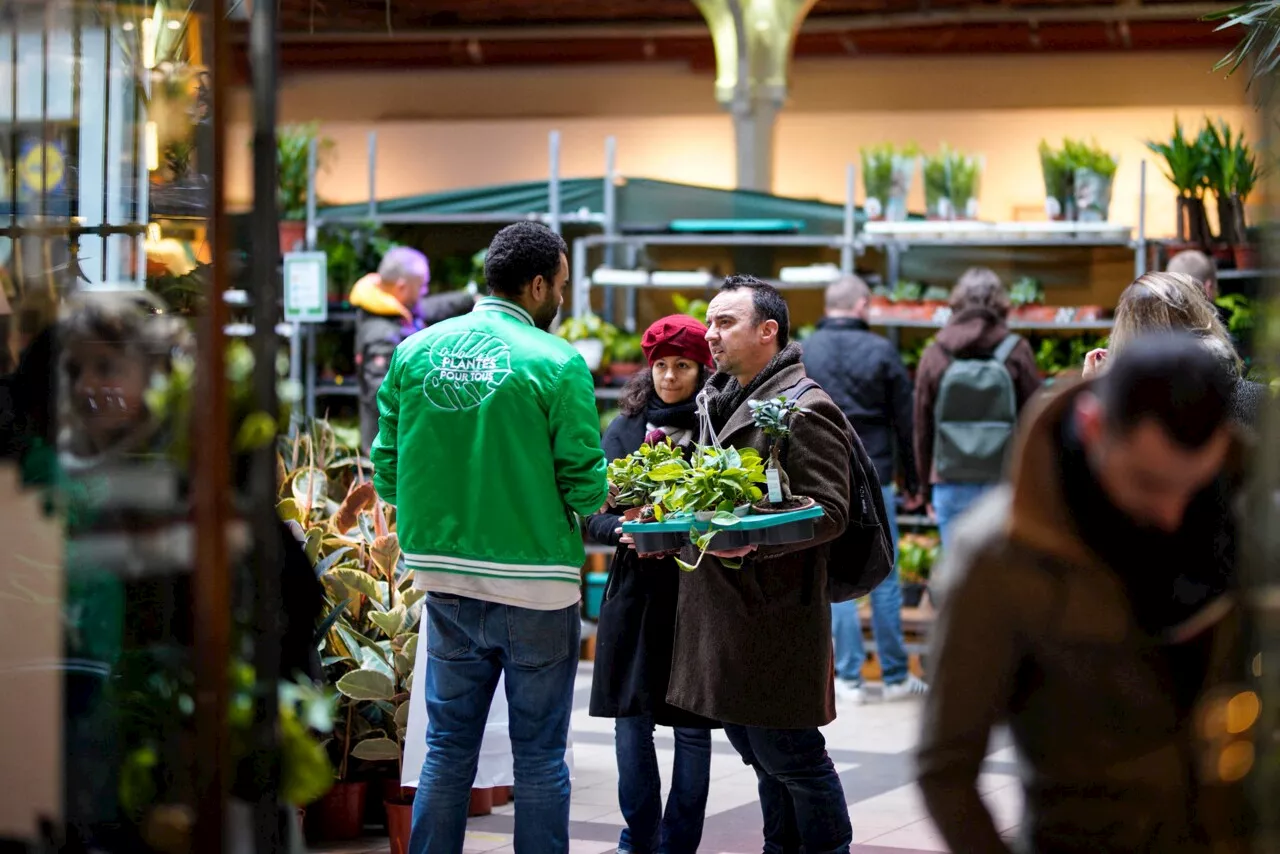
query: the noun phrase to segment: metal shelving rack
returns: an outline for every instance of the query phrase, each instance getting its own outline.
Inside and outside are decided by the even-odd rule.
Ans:
[[[325,225],[437,224],[444,225],[486,224],[503,225],[525,220],[540,221],[559,234],[565,225],[582,225],[602,228],[606,234],[616,233],[616,139],[608,136],[605,147],[604,212],[563,212],[561,200],[561,139],[559,131],[550,131],[548,139],[548,211],[541,213],[518,211],[465,214],[388,214],[379,212],[376,179],[377,155],[377,131],[368,133],[368,206],[366,214],[358,216],[323,215],[317,210],[315,142],[308,166],[308,197],[305,246],[309,251],[315,249],[319,228]],[[315,375],[316,323],[291,330],[291,380],[302,385],[305,411],[307,418],[315,418],[317,396],[358,396],[358,383],[318,383]],[[354,324],[356,315],[354,311],[329,313],[329,324]]]

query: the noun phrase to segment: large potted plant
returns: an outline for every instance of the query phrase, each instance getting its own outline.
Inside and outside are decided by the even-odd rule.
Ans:
[[[1244,139],[1244,134],[1235,135],[1227,123],[1221,120],[1215,125],[1207,120],[1203,134],[1209,149],[1206,182],[1216,195],[1219,226],[1219,238],[1225,250],[1232,253],[1237,267],[1242,269],[1255,266],[1248,240],[1244,212],[1244,202],[1253,190],[1260,175],[1255,156]]]
[[[1177,192],[1177,241],[1184,247],[1211,251],[1213,241],[1208,224],[1204,202],[1210,158],[1209,141],[1204,133],[1194,138],[1185,135],[1180,121],[1175,118],[1173,135],[1168,142],[1147,141],[1147,148],[1164,158],[1165,164],[1164,173]]]
[[[318,122],[285,125],[277,129],[277,198],[280,246],[281,253],[293,251],[305,240],[305,224],[309,177],[308,166],[310,144],[314,139],[317,149],[317,174],[327,166],[334,148],[333,139],[320,135]]]

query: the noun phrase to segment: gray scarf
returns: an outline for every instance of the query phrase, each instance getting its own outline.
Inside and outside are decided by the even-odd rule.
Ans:
[[[768,382],[778,373],[801,362],[802,349],[798,343],[791,342],[776,355],[756,376],[747,387],[743,387],[734,376],[719,371],[709,379],[700,398],[705,396],[706,410],[710,417],[713,429],[719,431],[736,411],[750,400],[758,389]]]

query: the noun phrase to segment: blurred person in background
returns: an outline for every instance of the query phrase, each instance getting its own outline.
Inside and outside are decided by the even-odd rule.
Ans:
[[[1097,375],[1135,339],[1149,333],[1164,331],[1183,331],[1195,337],[1221,361],[1234,380],[1230,414],[1235,424],[1250,428],[1255,426],[1260,408],[1267,395],[1267,386],[1243,378],[1243,365],[1232,340],[1215,307],[1205,295],[1198,281],[1184,273],[1146,273],[1134,281],[1122,294],[1117,306],[1108,348],[1095,350],[1087,354],[1083,373],[1086,378]]]
[[[1241,829],[1233,793],[1202,774],[1201,754],[1192,712],[1215,688],[1239,678],[1235,504],[1243,486],[1241,449],[1229,417],[1234,380],[1219,359],[1190,335],[1165,333],[1131,341],[1102,377],[1059,388],[1042,398],[1018,435],[1009,481],[987,496],[959,523],[937,574],[940,611],[932,636],[932,685],[925,706],[917,763],[926,806],[951,850],[979,854],[1099,854],[1103,852],[1209,852]],[[1025,808],[1016,846],[1002,839],[976,788],[993,726],[1007,723],[1022,767]]]
[[[857,276],[846,276],[828,286],[825,295],[825,314],[803,346],[803,364],[808,375],[816,380],[845,414],[875,466],[883,491],[895,561],[899,536],[895,501],[894,460],[896,450],[907,492],[906,511],[915,513],[923,506],[913,445],[913,387],[896,347],[885,338],[870,331],[867,321],[871,290]],[[901,619],[902,594],[896,565],[887,578],[870,593],[872,629],[884,685],[884,700],[908,699],[927,690],[925,682],[909,673]],[[857,601],[832,604],[832,626],[835,644],[837,696],[859,703],[865,701],[862,672],[866,657]]]
[[[477,299],[472,291],[461,291],[429,296],[430,271],[427,257],[415,249],[401,246],[392,248],[384,255],[377,272],[366,275],[356,282],[348,296],[357,313],[355,356],[359,385],[359,406],[362,449],[368,454],[377,431],[377,392],[386,375],[391,356],[398,344],[410,335],[436,322],[469,312]]]
[[[673,651],[680,572],[673,557],[641,557],[621,540],[621,516],[611,508],[586,520],[592,540],[617,547],[599,614],[590,714],[614,719],[620,809],[626,822],[616,849],[624,854],[694,854],[700,844],[710,781],[711,727],[717,724],[666,703]],[[696,395],[710,375],[712,362],[704,325],[690,316],[674,315],[657,320],[643,333],[642,346],[649,369],[637,372],[622,391],[618,414],[601,439],[607,460],[624,458],[645,444],[672,443],[690,457],[697,435]],[[669,795],[664,812],[658,759],[654,743],[655,724],[674,727],[674,762]]]
[[[1211,302],[1218,297],[1218,285],[1216,264],[1212,257],[1198,250],[1187,250],[1174,255],[1166,265],[1166,272],[1186,275],[1200,283],[1206,297]]]
[[[1000,479],[1018,415],[1042,382],[1030,343],[1008,331],[1009,295],[995,272],[981,267],[965,271],[950,293],[951,317],[922,355],[917,372],[915,395],[915,450],[920,482],[932,485],[932,512],[936,517],[944,551],[948,546],[952,522]]]

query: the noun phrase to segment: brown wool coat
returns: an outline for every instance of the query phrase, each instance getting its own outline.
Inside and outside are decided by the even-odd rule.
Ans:
[[[740,570],[726,568],[708,555],[695,572],[682,573],[668,702],[676,707],[725,723],[774,728],[803,728],[823,726],[835,718],[830,602],[827,592],[827,545],[844,531],[848,521],[852,432],[845,417],[823,390],[816,388],[803,395],[801,402],[811,413],[795,419],[785,465],[793,494],[813,497],[826,511],[809,542],[764,548],[746,557]],[[753,423],[745,401],[719,433],[722,446],[752,447],[767,456],[768,440]],[[774,397],[806,377],[802,364],[782,368],[751,396],[756,399]],[[697,560],[697,549],[687,549],[682,558],[691,563]],[[702,435],[700,442],[710,444],[711,436]]]

